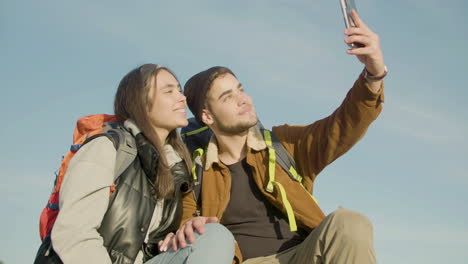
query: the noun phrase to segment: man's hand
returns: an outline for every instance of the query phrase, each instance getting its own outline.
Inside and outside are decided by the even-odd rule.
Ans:
[[[178,244],[181,248],[185,248],[187,244],[187,239],[191,243],[195,243],[195,236],[194,231],[199,232],[197,233],[202,234],[205,232],[204,225],[208,223],[218,223],[218,217],[196,217],[186,222],[183,226],[182,225],[179,229],[175,234],[171,233],[167,234],[166,238],[158,243],[160,253],[161,252],[166,252],[170,246],[176,251],[178,248]]]
[[[356,27],[352,27],[348,28],[343,33],[349,36],[345,38],[345,43],[349,44],[356,42],[364,45],[361,47],[347,50],[347,53],[351,55],[356,55],[359,60],[364,64],[368,72],[375,76],[380,76],[384,74],[385,70],[383,55],[380,46],[379,36],[369,29],[367,25],[363,22],[355,10],[353,8],[352,13],[352,17],[355,23]]]

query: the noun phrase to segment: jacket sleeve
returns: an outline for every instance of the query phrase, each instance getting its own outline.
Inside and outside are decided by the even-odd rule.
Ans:
[[[189,192],[189,193],[184,194],[183,199],[183,213],[182,220],[180,226],[181,226],[190,219],[197,216],[196,212],[197,208],[197,206],[196,202],[194,198],[194,194],[193,192]]]
[[[342,103],[330,116],[306,126],[292,126],[286,125],[274,127],[273,131],[278,138],[295,159],[300,173],[304,176],[303,184],[310,189],[317,174],[325,167],[347,151],[363,137],[371,123],[377,118],[381,111],[383,99],[383,83],[378,92],[373,92],[364,78],[360,75]]]
[[[106,249],[103,245],[103,239],[97,231],[107,210],[109,201],[110,187],[113,183],[114,179],[114,171],[116,156],[116,151],[111,141],[105,137],[100,137],[84,145],[75,155],[70,162],[68,169],[61,186],[59,204],[60,211],[53,228],[51,237],[53,247],[61,259],[65,263],[112,263]]]

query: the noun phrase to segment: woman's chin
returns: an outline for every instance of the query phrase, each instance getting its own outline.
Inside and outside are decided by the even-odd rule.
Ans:
[[[181,122],[181,126],[179,127],[184,127],[188,125],[189,123],[187,119],[186,119]]]
[[[181,128],[187,126],[189,122],[188,121],[187,119],[179,119],[181,120],[177,120],[176,124],[176,128]]]

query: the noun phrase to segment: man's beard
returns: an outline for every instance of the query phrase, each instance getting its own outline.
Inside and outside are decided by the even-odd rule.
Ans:
[[[223,133],[230,135],[236,135],[241,134],[245,132],[258,123],[258,119],[256,116],[254,121],[248,121],[240,122],[236,124],[225,124],[219,119],[215,116],[212,117],[215,121],[217,125],[218,130]]]

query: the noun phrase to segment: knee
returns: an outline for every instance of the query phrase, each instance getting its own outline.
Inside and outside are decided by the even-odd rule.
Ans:
[[[196,239],[195,243],[192,247],[193,251],[190,256],[190,261],[186,262],[195,263],[215,264],[220,263],[231,263],[233,259],[235,250],[235,241],[233,236],[229,230],[222,225],[217,223],[204,224],[205,232]]]
[[[373,236],[373,227],[371,222],[368,217],[358,212],[347,209],[341,208],[330,214],[330,216],[336,227],[337,233],[342,236],[346,239],[355,241],[356,240],[368,239],[368,238]]]
[[[235,240],[231,232],[225,227],[221,224],[217,223],[207,223],[209,224],[205,224],[205,233],[204,235],[210,240],[218,241],[220,243],[224,243],[228,245],[232,244],[233,246]]]

